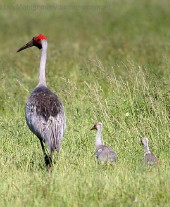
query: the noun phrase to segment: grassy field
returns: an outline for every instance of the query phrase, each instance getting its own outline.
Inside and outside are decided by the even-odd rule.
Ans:
[[[55,1],[50,0],[45,4],[40,0],[36,3],[31,0],[27,3],[16,1],[12,6],[9,0],[5,2],[0,0],[0,71],[1,75],[0,100],[0,207],[42,206],[59,207],[88,207],[139,206],[153,207],[157,206],[170,207],[170,131],[169,127],[170,107],[169,79],[170,75],[170,9],[168,0],[145,0],[141,1],[131,0],[80,1],[74,0]],[[46,75],[48,87],[58,95],[64,104],[67,118],[67,127],[60,155],[54,157],[55,163],[52,173],[46,173],[41,148],[38,140],[29,130],[25,122],[25,103],[30,93],[37,84],[40,53],[38,49],[32,48],[16,54],[16,50],[31,39],[37,33],[42,33],[46,35],[49,43]],[[94,123],[99,121],[103,122],[103,141],[114,149],[118,156],[118,161],[113,165],[98,165],[94,155],[95,132],[89,130]],[[148,136],[150,141],[150,150],[161,159],[160,164],[152,167],[145,166],[142,161],[144,153],[139,141],[142,136]]]

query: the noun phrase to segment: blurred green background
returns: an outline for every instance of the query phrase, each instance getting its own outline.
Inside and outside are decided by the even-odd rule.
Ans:
[[[170,84],[169,78],[170,72],[170,8],[168,0],[144,0],[140,1],[132,0],[97,0],[87,1],[69,0],[57,1],[51,0],[47,2],[41,1],[4,1],[0,0],[0,71],[1,75],[0,100],[0,163],[1,173],[0,184],[0,206],[116,206],[170,206],[170,174],[169,149],[170,141],[169,124],[170,102],[169,88]],[[48,52],[46,76],[48,85],[51,90],[58,94],[65,107],[67,119],[67,128],[59,158],[55,156],[55,163],[53,171],[50,175],[45,171],[42,154],[38,140],[29,130],[25,122],[25,103],[30,93],[38,83],[38,73],[40,52],[36,47],[16,54],[17,49],[29,41],[34,35],[40,33],[46,35],[48,40]],[[118,162],[113,166],[101,166],[97,164],[94,154],[94,134],[89,130],[94,123],[100,121],[104,124],[103,137],[104,141],[115,150],[118,155]],[[153,153],[162,160],[160,164],[152,167],[145,166],[142,161],[144,152],[138,141],[144,136],[148,136],[150,141],[150,147]]]

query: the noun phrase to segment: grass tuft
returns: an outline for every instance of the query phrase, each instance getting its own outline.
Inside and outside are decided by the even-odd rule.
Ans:
[[[170,144],[169,121],[170,116],[169,81],[169,43],[170,29],[169,24],[170,16],[168,0],[145,0],[139,3],[134,0],[112,1],[68,1],[56,2],[52,0],[45,3],[40,0],[36,3],[32,1],[25,3],[19,1],[11,6],[11,1],[8,0],[0,5],[0,25],[1,29],[0,36],[1,43],[0,54],[0,70],[1,74],[0,101],[0,167],[1,171],[0,182],[0,207],[41,206],[58,206],[62,207],[71,206],[87,206],[91,207],[98,206],[159,206],[168,207],[170,203],[170,173],[169,148]],[[30,93],[37,84],[40,52],[34,48],[16,54],[17,49],[32,38],[36,33],[43,33],[47,36],[49,44],[46,75],[49,88],[57,94],[64,104],[67,118],[67,128],[59,156],[54,156],[55,164],[51,173],[45,170],[44,161],[39,141],[29,130],[25,122],[25,103]],[[119,157],[115,165],[98,165],[94,153],[95,133],[90,130],[94,123],[99,121],[103,122],[103,139],[105,143],[112,147]],[[160,163],[152,167],[144,165],[143,160],[144,152],[140,144],[140,139],[143,135],[149,137],[150,150],[160,159]]]

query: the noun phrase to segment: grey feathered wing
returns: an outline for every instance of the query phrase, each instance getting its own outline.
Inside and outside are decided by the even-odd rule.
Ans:
[[[58,96],[51,92],[47,87],[43,86],[35,88],[35,89],[30,96],[27,102],[26,107],[26,120],[29,127],[32,132],[41,140],[46,143],[49,149],[50,153],[51,154],[52,154],[54,150],[60,151],[59,150],[61,146],[62,139],[66,125],[66,120],[64,110],[64,108]]]
[[[44,140],[47,144],[51,154],[52,152],[53,154],[54,149],[55,150],[59,151],[61,146],[62,138],[64,134],[65,126],[65,119],[63,119],[63,114],[58,114],[58,115],[54,117],[50,116],[47,122],[44,132]]]

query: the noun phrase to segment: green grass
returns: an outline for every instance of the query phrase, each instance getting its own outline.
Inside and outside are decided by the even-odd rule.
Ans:
[[[103,206],[144,206],[148,207],[159,206],[166,207],[170,206],[170,132],[169,128],[170,106],[169,82],[170,72],[170,52],[169,48],[170,30],[170,9],[168,0],[145,0],[138,2],[134,0],[111,1],[70,1],[66,0],[57,2],[51,0],[44,4],[41,0],[36,3],[31,0],[27,4],[17,0],[12,6],[10,1],[0,2],[0,70],[1,74],[0,101],[0,203],[0,207],[47,206],[72,207],[82,206],[86,207]],[[65,107],[67,119],[67,127],[60,155],[54,157],[55,163],[52,173],[46,173],[40,145],[38,140],[29,130],[25,122],[25,103],[30,93],[37,84],[40,52],[36,47],[17,54],[17,49],[38,33],[43,33],[47,36],[49,44],[46,75],[49,88],[58,94]],[[118,156],[118,160],[113,166],[98,165],[94,155],[94,144],[95,132],[88,130],[98,121],[103,122],[103,140],[114,149]],[[151,167],[145,166],[142,161],[144,153],[139,141],[142,136],[149,136],[151,151],[162,160],[159,165]]]

